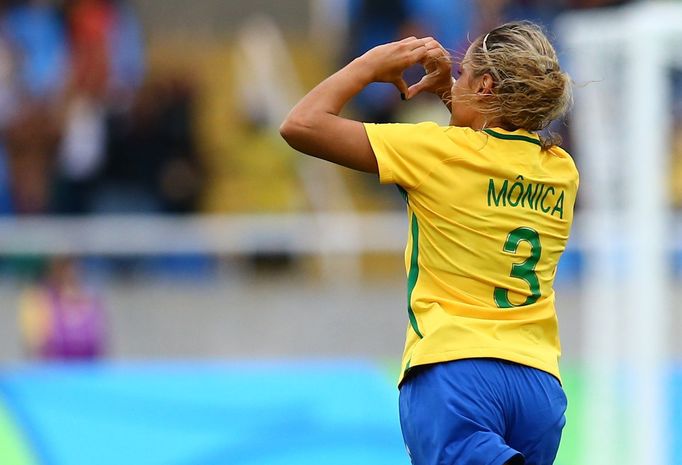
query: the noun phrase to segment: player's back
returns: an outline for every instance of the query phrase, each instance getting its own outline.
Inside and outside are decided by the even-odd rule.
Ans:
[[[385,181],[395,182],[405,189],[411,225],[406,259],[410,321],[404,362],[406,366],[472,357],[496,357],[532,366],[559,376],[557,361],[560,351],[554,301],[553,282],[558,262],[567,242],[572,220],[578,180],[577,170],[570,156],[557,146],[543,151],[537,135],[523,131],[492,129],[480,131],[456,127],[441,127],[428,123],[420,125],[386,125],[367,130]]]
[[[567,242],[573,215],[573,206],[577,189],[577,172],[570,156],[560,148],[541,150],[537,136],[519,131],[511,132],[495,129],[479,132],[454,127],[444,132],[453,138],[452,157],[443,161],[410,195],[410,206],[420,220],[420,255],[424,270],[436,275],[450,291],[467,295],[464,303],[483,308],[514,308],[541,302],[553,295],[552,285],[557,264]]]

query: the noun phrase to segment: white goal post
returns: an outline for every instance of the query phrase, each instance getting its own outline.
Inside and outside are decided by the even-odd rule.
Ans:
[[[669,357],[668,336],[671,290],[669,234],[672,217],[666,184],[671,125],[672,83],[668,76],[669,69],[682,61],[682,3],[639,2],[615,9],[572,13],[560,18],[559,29],[565,61],[577,84],[572,124],[575,153],[581,169],[581,203],[584,228],[581,232],[585,254],[584,296],[583,300],[584,356],[588,366],[587,407],[589,418],[579,419],[587,443],[582,463],[587,465],[644,464],[669,464],[670,435],[666,407],[666,362]],[[618,411],[616,405],[625,405],[625,411]]]

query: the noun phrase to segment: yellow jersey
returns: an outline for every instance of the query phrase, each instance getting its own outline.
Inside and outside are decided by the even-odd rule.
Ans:
[[[560,347],[553,286],[558,262],[568,240],[578,185],[578,172],[570,155],[558,146],[543,151],[537,135],[523,130],[511,131],[495,128],[480,131],[454,126],[441,127],[434,123],[415,124],[365,124],[366,131],[377,160],[380,182],[397,184],[406,199],[409,219],[409,233],[405,256],[407,276],[407,308],[409,320],[400,379],[413,366],[470,358],[499,358],[543,370],[559,378]]]

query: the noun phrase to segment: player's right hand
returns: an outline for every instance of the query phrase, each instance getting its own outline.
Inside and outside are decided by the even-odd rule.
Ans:
[[[407,98],[409,99],[423,92],[428,92],[440,95],[447,90],[448,93],[453,84],[452,69],[452,59],[448,51],[436,40],[433,39],[425,44],[427,53],[420,63],[422,64],[426,73],[424,77],[417,83],[409,87],[407,94]]]

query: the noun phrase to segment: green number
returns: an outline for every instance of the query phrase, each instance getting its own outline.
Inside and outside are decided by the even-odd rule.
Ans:
[[[516,278],[521,279],[527,282],[530,288],[531,294],[524,303],[517,305],[511,303],[508,296],[509,290],[504,288],[496,287],[494,290],[494,299],[497,306],[501,308],[509,308],[528,305],[535,303],[540,298],[540,284],[535,269],[541,255],[541,247],[540,238],[538,232],[528,227],[520,227],[510,232],[504,244],[503,251],[515,254],[521,242],[529,242],[531,249],[531,254],[526,260],[520,263],[513,263],[510,276]]]

